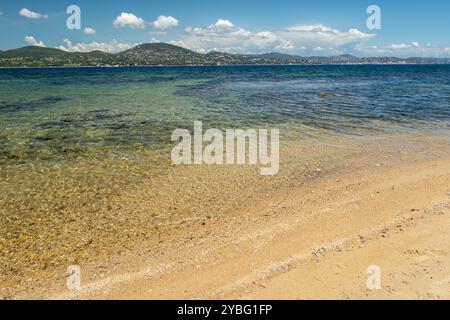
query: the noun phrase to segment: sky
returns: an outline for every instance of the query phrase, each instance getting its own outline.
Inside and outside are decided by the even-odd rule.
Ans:
[[[450,57],[450,0],[348,0],[344,1],[328,0],[313,1],[295,0],[230,0],[222,1],[200,0],[132,0],[122,1],[100,0],[0,0],[0,51],[31,45],[42,46],[70,51],[85,51],[100,50],[110,52],[119,52],[141,43],[166,42],[203,53],[213,50],[234,53],[259,53],[278,52],[306,56],[324,56],[340,54],[351,54],[359,56],[436,57]],[[66,11],[71,4],[80,7],[80,29],[69,29],[66,22],[70,16]],[[375,4],[380,11],[367,10]]]

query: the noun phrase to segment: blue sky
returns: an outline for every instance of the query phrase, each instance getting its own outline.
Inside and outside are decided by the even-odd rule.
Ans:
[[[56,47],[70,51],[87,51],[97,49],[114,52],[128,48],[136,44],[151,42],[168,42],[201,52],[212,50],[246,53],[279,52],[303,55],[325,55],[349,53],[359,56],[427,56],[450,57],[450,2],[446,0],[409,1],[403,0],[350,0],[346,1],[324,0],[319,1],[285,0],[270,1],[242,0],[212,1],[208,0],[151,0],[108,1],[104,0],[59,1],[29,0],[0,0],[0,51],[30,45]],[[81,8],[81,30],[69,30],[66,26],[66,8],[73,3]],[[381,10],[381,30],[368,30],[366,22],[369,15],[366,11],[369,5],[378,5]]]

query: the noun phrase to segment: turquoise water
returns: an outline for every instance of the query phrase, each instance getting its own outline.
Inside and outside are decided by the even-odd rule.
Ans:
[[[142,149],[163,149],[171,144],[170,135],[175,128],[192,128],[194,120],[202,120],[205,128],[262,127],[280,127],[286,139],[303,139],[311,133],[365,135],[396,130],[448,130],[450,121],[450,66],[240,66],[236,67],[181,67],[6,69],[0,70],[0,162],[36,159],[67,158],[101,154],[107,152],[135,152]]]

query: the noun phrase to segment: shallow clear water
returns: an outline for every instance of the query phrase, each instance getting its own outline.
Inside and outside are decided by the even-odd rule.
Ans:
[[[143,148],[159,150],[171,144],[170,135],[175,128],[191,128],[194,120],[203,120],[205,128],[256,127],[275,126],[281,128],[285,139],[304,139],[313,134],[353,134],[364,135],[393,130],[448,130],[450,118],[450,66],[238,66],[234,67],[182,67],[7,69],[0,70],[0,162],[30,159],[60,159],[91,155],[98,156],[105,152],[134,152]]]

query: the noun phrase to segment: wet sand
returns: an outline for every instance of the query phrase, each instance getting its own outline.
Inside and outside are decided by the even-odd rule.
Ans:
[[[385,298],[448,298],[450,269],[448,238],[450,198],[450,149],[447,140],[425,135],[387,137],[368,140],[331,140],[322,145],[284,145],[280,173],[275,180],[258,176],[258,168],[240,167],[182,167],[172,169],[177,173],[159,180],[155,175],[145,178],[134,162],[127,170],[140,178],[129,187],[107,197],[106,209],[79,207],[72,221],[60,220],[60,225],[49,229],[56,222],[47,220],[38,225],[38,230],[48,230],[41,236],[32,236],[30,241],[14,242],[18,249],[3,261],[14,268],[2,273],[1,291],[4,298],[104,299],[111,298],[177,299],[216,299],[239,298],[287,299],[332,298],[346,299]],[[79,291],[66,289],[66,267],[73,264],[80,265],[82,274],[82,287]],[[366,286],[368,265],[379,265],[382,271],[382,290],[369,291]],[[42,245],[53,239],[53,245],[43,249],[40,256],[36,243]],[[29,263],[34,263],[34,269],[28,268]]]

